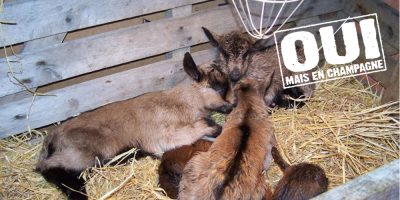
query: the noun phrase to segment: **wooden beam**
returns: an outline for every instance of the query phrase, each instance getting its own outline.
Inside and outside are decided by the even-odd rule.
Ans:
[[[186,76],[182,68],[182,59],[172,59],[121,72],[63,88],[51,92],[52,96],[38,96],[34,102],[29,117],[29,123],[31,128],[38,128],[56,122],[61,121],[85,111],[90,110],[109,103],[134,97],[148,92],[164,90],[172,87],[184,80]],[[0,105],[0,138],[5,137],[28,130],[26,117],[32,101],[32,97],[28,97]],[[193,53],[196,62],[201,63],[212,59],[215,55],[215,49]]]
[[[4,8],[1,19],[15,22],[17,25],[4,25],[2,34],[4,37],[0,42],[0,47],[23,42],[60,33],[89,27],[134,17],[181,6],[191,4],[202,2],[207,0],[154,0],[150,1],[146,0],[99,0],[93,1],[71,0],[31,0],[27,1],[12,1],[4,4]]]
[[[399,183],[400,175],[399,171],[400,167],[400,160],[398,159],[377,169],[373,171],[363,175],[345,184],[332,189],[325,193],[313,198],[313,200],[342,200],[346,199],[353,200],[395,200],[399,199]]]

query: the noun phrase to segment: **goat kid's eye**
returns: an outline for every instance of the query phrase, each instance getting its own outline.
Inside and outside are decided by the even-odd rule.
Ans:
[[[250,54],[250,51],[246,51],[243,55],[242,57],[245,58]]]
[[[229,54],[223,49],[221,48],[219,49],[223,56],[227,59],[229,58]]]

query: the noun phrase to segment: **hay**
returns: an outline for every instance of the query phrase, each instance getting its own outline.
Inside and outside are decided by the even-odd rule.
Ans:
[[[34,166],[37,161],[38,156],[41,146],[42,138],[31,141],[33,137],[28,134],[24,134],[17,137],[6,138],[0,141],[0,160],[1,164],[0,169],[0,196],[4,199],[66,199],[64,195],[56,188],[51,184],[47,183],[40,175],[34,172]],[[147,157],[139,160],[131,159],[127,163],[115,165],[108,165],[91,168],[82,173],[82,177],[87,181],[87,189],[90,199],[98,199],[110,197],[106,199],[168,199],[161,188],[158,188],[158,176],[157,172],[159,160]],[[126,153],[119,155],[116,160],[121,159],[128,154],[136,153],[136,149],[133,149]]]
[[[56,199],[63,196],[58,190],[50,184],[45,181],[40,175],[34,172],[34,168],[41,146],[38,142],[34,140],[32,142],[32,136],[28,134],[24,134],[16,137],[10,137],[0,141],[0,194],[3,199]]]
[[[108,166],[95,168],[91,168],[90,173],[84,172],[83,177],[87,180],[87,185],[88,195],[93,199],[169,199],[161,188],[158,188],[158,176],[157,171],[159,163],[159,160],[149,157],[138,160],[133,159],[127,164],[112,166]]]
[[[398,119],[399,109],[398,104],[379,105],[379,98],[354,79],[350,78],[326,83],[319,84],[314,97],[300,109],[275,109],[272,114],[277,138],[282,154],[290,163],[309,162],[316,163],[325,169],[329,179],[331,188],[399,158],[399,123]],[[3,199],[66,199],[53,185],[48,183],[39,175],[33,171],[41,146],[42,137],[39,132],[33,131],[32,134],[25,134],[0,140],[0,194]],[[139,160],[131,159],[129,163],[110,166],[95,167],[81,174],[87,182],[88,195],[93,199],[168,199],[158,185],[158,178],[157,169],[160,161],[147,157]],[[274,164],[266,175],[269,182],[274,186],[282,175],[279,170]],[[213,114],[214,119],[220,123],[224,123],[225,117],[220,114]],[[136,150],[132,150],[128,153],[134,154]],[[123,154],[117,158],[127,156]]]
[[[319,85],[314,96],[303,108],[290,110],[278,109],[273,112],[272,117],[278,142],[283,156],[292,163],[309,162],[322,166],[326,172],[330,182],[330,188],[340,185],[389,162],[399,158],[399,123],[398,119],[399,111],[398,102],[379,106],[379,98],[352,77]],[[279,180],[273,175],[279,172],[275,166],[269,173],[273,177],[269,178],[274,184]]]

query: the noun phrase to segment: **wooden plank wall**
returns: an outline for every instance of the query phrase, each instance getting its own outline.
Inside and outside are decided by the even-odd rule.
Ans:
[[[167,19],[139,25],[97,35],[51,47],[41,51],[33,53],[20,55],[20,61],[24,68],[24,73],[18,76],[19,80],[24,80],[29,87],[34,87],[65,79],[86,73],[99,70],[108,67],[144,58],[207,41],[205,35],[200,31],[202,25],[215,29],[217,28],[223,32],[234,30],[237,26],[228,7],[222,7],[206,12],[197,13],[188,17]],[[1,68],[0,72],[3,76],[0,77],[0,96],[2,96],[23,90],[23,88],[13,85],[7,84],[10,78],[6,76],[8,68]],[[228,16],[224,22],[214,19],[225,18],[223,17]]]
[[[181,63],[182,55],[192,46],[207,42],[200,26],[204,26],[218,33],[224,33],[241,28],[239,22],[234,16],[230,6],[226,5],[219,6],[193,13],[192,5],[213,2],[205,0],[154,0],[150,2],[143,0],[115,0],[85,1],[73,0],[69,1],[59,0],[16,0],[5,4],[1,19],[16,22],[16,25],[3,25],[3,34],[1,35],[0,46],[16,44],[23,42],[25,49],[20,54],[8,57],[7,60],[18,61],[22,66],[23,72],[14,75],[31,89],[44,86],[126,63],[166,53],[167,60],[91,80],[54,90],[49,92],[52,96],[38,96],[32,105],[32,96],[23,92],[25,88],[12,83],[9,76],[7,67],[0,67],[0,138],[27,131],[27,114],[30,108],[29,121],[30,128],[36,128],[67,119],[82,112],[93,109],[105,104],[133,97],[147,92],[167,89],[182,81],[185,76],[182,71]],[[67,32],[74,31],[155,12],[166,12],[166,17],[163,19],[97,34],[71,41],[61,42]],[[289,21],[293,21],[342,10],[344,3],[340,0],[311,0],[306,2]],[[212,59],[214,50],[205,50],[194,54],[196,61],[201,62]],[[15,70],[19,69],[17,63],[12,63]],[[0,63],[6,63],[6,59],[2,58]]]
[[[120,20],[146,14],[181,6],[202,2],[206,0],[170,0],[166,1],[160,0],[153,0],[150,4],[148,0],[120,0],[116,1],[102,0],[91,1],[71,0],[17,0],[4,4],[4,11],[1,18],[17,23],[17,26],[7,26],[3,29],[5,38],[0,42],[0,46],[10,45],[64,32],[85,28]]]

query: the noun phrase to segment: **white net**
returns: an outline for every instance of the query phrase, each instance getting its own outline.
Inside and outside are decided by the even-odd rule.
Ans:
[[[266,39],[272,36],[274,31],[278,30],[288,21],[301,5],[304,0],[232,0],[232,4],[233,4],[246,31],[253,37],[259,39]]]

